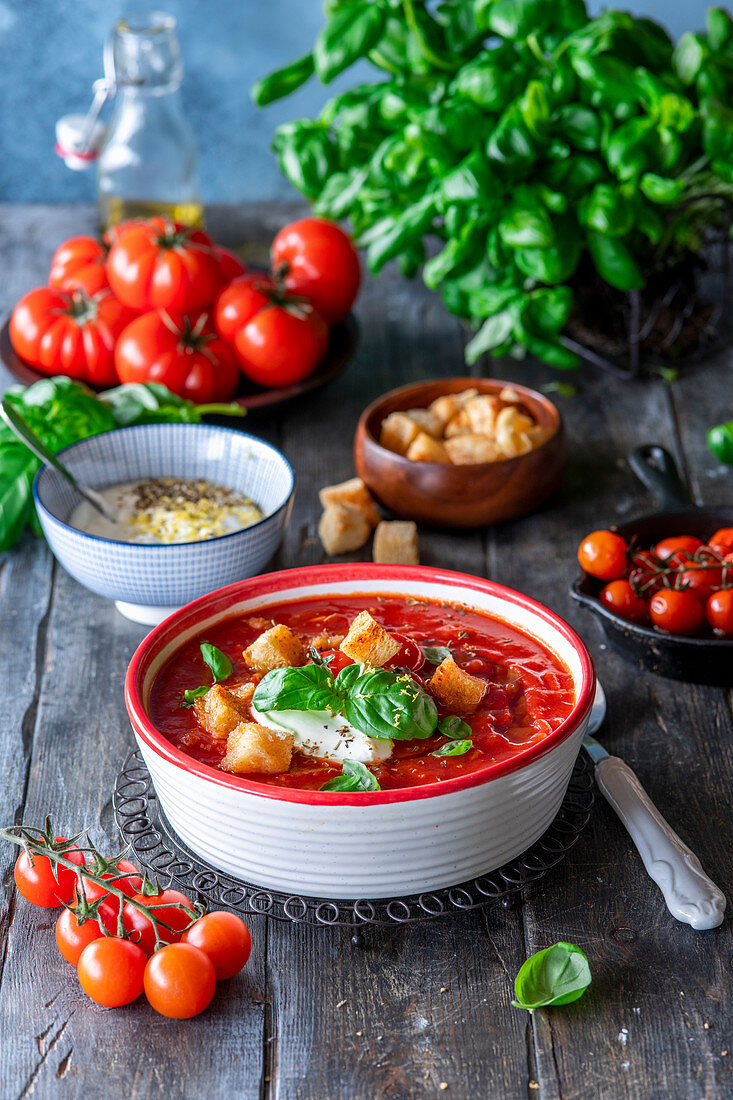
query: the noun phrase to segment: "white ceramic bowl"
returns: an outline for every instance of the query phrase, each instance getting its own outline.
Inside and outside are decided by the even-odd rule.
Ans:
[[[180,610],[151,632],[133,656],[126,678],[126,704],[135,735],[163,810],[176,833],[196,854],[217,868],[246,881],[280,891],[332,898],[377,898],[436,890],[488,873],[525,851],[543,834],[560,808],[589,718],[595,687],[594,668],[584,643],[562,619],[530,598],[490,581],[442,570],[420,567],[350,564],[298,568],[247,580],[207,596]],[[573,675],[576,703],[568,719],[547,738],[508,761],[442,783],[366,794],[302,791],[248,781],[196,761],[172,745],[152,724],[146,712],[152,684],[163,663],[189,638],[232,614],[252,614],[267,605],[305,597],[363,592],[400,594],[452,601],[490,613],[537,638],[562,659]]]
[[[79,441],[60,452],[66,466],[84,484],[96,489],[149,477],[203,478],[244,492],[263,510],[264,518],[249,527],[218,538],[185,543],[145,545],[100,538],[71,527],[67,521],[82,498],[58,470],[45,465],[34,480],[34,494],[41,525],[54,555],[71,575],[90,590],[114,600],[121,613],[139,623],[154,624],[197,597],[259,572],[273,556],[281,541],[290,516],[294,489],[293,469],[282,454],[271,445],[242,431],[208,424],[163,423],[126,427]]]

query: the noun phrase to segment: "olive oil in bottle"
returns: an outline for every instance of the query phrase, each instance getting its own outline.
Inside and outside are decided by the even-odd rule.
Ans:
[[[169,203],[130,199],[117,196],[105,196],[99,195],[99,220],[103,232],[122,221],[134,218],[148,218],[154,216],[165,216],[177,222],[194,227],[204,227],[204,211],[201,202],[193,201],[185,203]]]

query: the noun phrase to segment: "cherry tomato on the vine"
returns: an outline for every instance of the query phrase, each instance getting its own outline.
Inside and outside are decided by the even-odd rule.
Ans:
[[[679,574],[679,586],[693,592],[703,604],[713,592],[723,584],[723,565],[711,567],[686,569]]]
[[[334,324],[344,319],[356,299],[361,279],[361,272],[358,254],[350,237],[333,222],[321,218],[309,217],[291,223],[282,228],[275,237],[271,250],[273,271],[280,276],[286,288],[292,293],[307,298],[329,324]]]
[[[698,629],[703,620],[703,605],[691,591],[683,589],[663,589],[654,595],[650,603],[650,614],[652,622],[655,626],[669,633],[683,635],[692,633]]]
[[[70,902],[74,896],[77,879],[77,873],[56,863],[55,867],[47,857],[28,853],[24,851],[16,861],[14,869],[14,878],[17,889],[26,900],[37,906],[45,908],[54,908]],[[72,847],[62,853],[65,858],[77,866],[82,867],[86,864],[84,854],[76,848]],[[66,838],[57,836],[56,841],[62,846]]]
[[[323,660],[327,662],[329,670],[335,677],[344,668],[353,663],[352,659],[345,653],[340,650],[323,650],[320,655]]]
[[[153,217],[143,221],[133,221],[120,230],[109,252],[107,271],[110,285],[121,301],[138,311],[165,309],[181,313],[198,311],[211,304],[223,282],[220,260],[209,236],[201,229],[191,228],[162,217]]]
[[[68,963],[76,965],[82,952],[87,945],[104,936],[98,920],[93,918],[88,918],[80,923],[78,916],[69,909],[64,909],[56,922],[55,931],[55,938],[61,954]],[[100,905],[100,917],[102,907]]]
[[[83,949],[78,961],[78,974],[81,986],[92,1000],[107,1007],[118,1007],[132,1002],[143,992],[145,970],[148,960],[141,948],[130,941],[114,937],[95,939]]]
[[[600,593],[600,600],[603,605],[625,620],[636,623],[645,623],[649,617],[649,610],[647,601],[636,593],[629,580],[617,579],[607,584]]]
[[[586,536],[578,548],[578,560],[583,570],[591,576],[607,581],[618,579],[624,575],[627,565],[627,545],[624,539],[616,533],[605,530],[598,530]]]
[[[245,923],[235,914],[224,911],[214,911],[206,914],[196,921],[181,937],[181,942],[190,944],[204,952],[210,959],[214,967],[217,981],[231,978],[241,970],[247,962],[251,952],[251,936]]]
[[[156,952],[147,963],[144,974],[144,987],[147,998],[154,1009],[166,1017],[184,1019],[200,1014],[210,1003],[214,994],[216,983],[216,975],[213,962],[203,951],[189,943],[182,942],[169,945]]]
[[[725,556],[729,553],[733,551],[733,527],[723,528],[716,531],[707,541],[707,545]]]
[[[247,272],[247,267],[237,254],[223,246],[215,245],[215,250],[220,263],[221,270],[225,283],[231,282],[234,278],[238,277]]]
[[[93,295],[109,286],[106,269],[107,247],[94,237],[82,235],[68,239],[57,248],[52,258],[48,286],[58,289],[70,291],[81,288],[89,294]]]
[[[152,908],[155,919],[168,925],[173,931],[163,928],[159,929],[161,939],[168,943],[178,940],[182,931],[190,924],[193,918],[183,909],[179,908],[181,904],[191,909],[192,905],[190,899],[177,890],[168,888],[157,894],[135,894],[132,899]],[[152,931],[152,926],[145,916],[141,917]]]
[[[664,586],[664,565],[649,551],[634,552],[631,562],[631,567],[629,573],[629,580],[634,588],[648,600],[653,594]]]
[[[127,895],[132,896],[136,894],[142,887],[142,878],[140,870],[131,862],[125,859],[119,859],[115,865],[115,870],[111,870],[103,875],[104,878],[110,879],[113,885]],[[124,875],[124,877],[117,877],[117,875]]]
[[[685,562],[703,545],[702,540],[690,535],[682,535],[665,538],[655,545],[653,552],[661,561],[666,561],[674,556],[680,554],[675,559],[676,564]]]
[[[728,636],[733,635],[733,587],[714,592],[707,600],[705,612],[707,620],[710,626]]]

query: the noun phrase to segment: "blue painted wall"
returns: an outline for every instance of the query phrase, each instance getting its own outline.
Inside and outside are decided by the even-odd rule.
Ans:
[[[322,22],[320,0],[161,0],[160,7],[176,15],[187,73],[183,93],[187,113],[199,140],[203,197],[206,202],[292,197],[292,189],[279,173],[269,149],[271,133],[279,121],[315,113],[331,92],[354,81],[348,73],[326,90],[314,80],[290,99],[261,111],[252,106],[247,91],[252,80],[308,50]],[[124,0],[0,0],[0,107],[0,200],[54,202],[90,200],[94,194],[94,173],[71,173],[53,153],[55,121],[60,114],[87,110],[92,80],[101,75],[103,41],[114,22],[126,8]],[[703,23],[705,0],[635,0],[634,9],[663,21],[674,36]],[[127,9],[143,9],[146,4],[132,0]],[[590,5],[597,11],[603,6],[596,1]]]

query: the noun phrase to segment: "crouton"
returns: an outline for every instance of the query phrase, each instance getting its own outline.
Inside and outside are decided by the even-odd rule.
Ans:
[[[429,408],[419,408],[406,410],[406,415],[417,424],[421,431],[435,438],[440,438],[443,426],[443,422],[439,416]]]
[[[427,685],[428,692],[447,708],[459,714],[470,714],[476,711],[486,690],[487,682],[464,671],[450,657],[443,660],[436,670]]]
[[[205,695],[195,699],[193,703],[194,713],[199,723],[211,737],[217,740],[224,740],[229,734],[247,715],[245,703],[220,684],[214,684]]]
[[[249,666],[257,671],[266,673],[276,668],[302,665],[306,663],[307,657],[305,648],[300,640],[284,624],[278,624],[263,633],[248,647],[243,651],[243,655]]]
[[[445,426],[444,431],[445,439],[448,439],[470,433],[472,430],[468,417],[467,411],[461,408],[450,420]]]
[[[369,538],[371,527],[363,511],[350,504],[328,504],[321,517],[318,528],[319,537],[326,553],[330,555],[341,554],[358,549],[364,545]]]
[[[410,521],[382,521],[375,531],[373,547],[373,559],[375,563],[390,564],[404,564],[415,565],[419,564],[419,553],[417,529],[416,524]]]
[[[363,512],[365,519],[373,529],[380,521],[381,517],[365,484],[360,478],[355,477],[344,482],[327,486],[320,490],[319,497],[322,507],[325,509],[334,504],[347,504]]]
[[[497,416],[502,407],[502,402],[498,396],[486,394],[480,394],[470,399],[465,405],[465,413],[473,433],[492,436],[494,433]]]
[[[291,762],[294,740],[293,734],[283,731],[276,731],[253,722],[241,722],[232,730],[227,739],[226,752],[220,766],[223,770],[240,775],[255,773],[275,774],[287,771]]]
[[[451,462],[458,465],[467,465],[491,462],[500,457],[499,451],[495,443],[483,435],[470,433],[447,440],[445,446]]]
[[[389,450],[399,454],[405,455],[411,443],[420,430],[416,422],[403,412],[395,412],[388,415],[382,423],[380,430],[380,444]]]
[[[399,652],[401,646],[365,609],[354,619],[346,636],[341,644],[340,649],[355,661],[374,667],[382,667]]]
[[[506,386],[499,392],[499,397],[503,403],[510,404],[514,404],[521,403],[522,399],[521,395],[511,386]]]
[[[329,634],[325,632],[313,637],[310,641],[310,646],[314,648],[319,652],[331,649],[337,649],[341,644],[344,639],[345,635],[341,634]]]
[[[245,704],[251,703],[255,688],[255,683],[251,681],[247,681],[239,684],[232,685],[230,689],[232,694],[239,700]]]
[[[449,459],[443,443],[424,432],[420,432],[408,449],[406,457],[413,461],[439,463],[448,463]]]
[[[456,394],[445,394],[435,399],[428,407],[429,411],[433,413],[439,420],[443,427],[460,412],[470,398],[474,397],[478,392],[474,387]]]
[[[535,426],[533,420],[522,412],[515,406],[507,406],[501,410],[497,417],[495,433],[497,446],[505,457],[514,457],[532,449],[532,443],[527,432]]]

